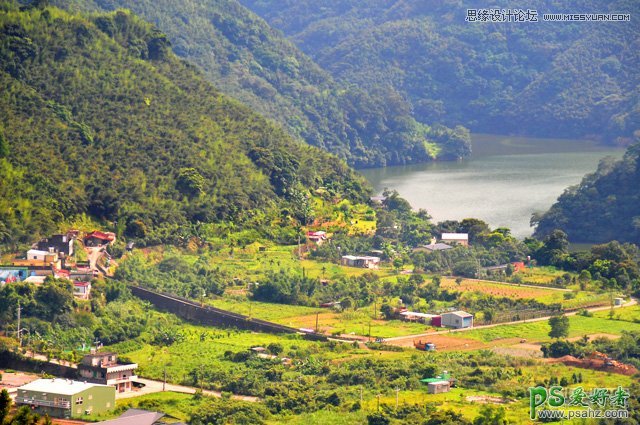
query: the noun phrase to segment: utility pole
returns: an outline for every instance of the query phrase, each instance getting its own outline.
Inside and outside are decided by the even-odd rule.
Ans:
[[[318,323],[319,317],[319,313],[316,313],[316,333],[318,333],[319,329]]]
[[[374,297],[374,320],[377,320],[377,297]]]
[[[380,400],[381,394],[377,394],[377,411],[381,410],[380,409]]]
[[[167,378],[166,369],[166,364],[164,367],[164,374],[163,387],[162,391],[164,392],[166,389],[166,382]]]
[[[21,323],[21,307],[19,302],[18,301],[17,310],[17,337],[19,342],[19,346],[20,348],[22,344]]]

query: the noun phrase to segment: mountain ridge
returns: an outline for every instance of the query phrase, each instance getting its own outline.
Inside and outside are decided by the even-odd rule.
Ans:
[[[411,116],[409,104],[393,90],[383,86],[365,89],[349,84],[338,84],[330,75],[262,19],[234,0],[208,0],[200,2],[186,0],[177,4],[166,0],[53,0],[54,5],[72,10],[111,11],[121,8],[129,9],[154,24],[167,34],[178,55],[200,67],[210,81],[222,91],[283,125],[293,136],[338,155],[351,165],[360,168],[411,163],[464,157],[469,154],[469,138],[462,128],[449,129],[435,123],[419,123]]]
[[[307,193],[323,187],[330,195],[364,201],[369,190],[365,181],[334,156],[292,139],[282,129],[217,91],[192,65],[178,59],[172,52],[166,35],[129,12],[91,15],[71,14],[54,7],[19,7],[16,2],[0,2],[0,118],[5,153],[0,157],[0,221],[2,242],[25,243],[54,230],[60,225],[84,214],[116,224],[120,232],[150,243],[175,242],[195,224],[229,222],[266,232],[290,225],[283,214],[299,221],[308,207]]]

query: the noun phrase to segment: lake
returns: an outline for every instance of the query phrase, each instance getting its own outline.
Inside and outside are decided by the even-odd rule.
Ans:
[[[360,170],[372,185],[377,194],[387,188],[397,190],[415,209],[422,208],[427,210],[436,222],[449,219],[456,220],[472,217],[484,220],[492,227],[509,227],[514,235],[521,238],[532,234],[529,224],[532,213],[546,211],[567,187],[579,183],[585,174],[595,171],[599,160],[607,156],[622,157],[624,149],[601,145],[596,142],[586,140],[546,139],[479,134],[472,135],[473,153],[468,160],[453,162],[436,162],[413,165]]]

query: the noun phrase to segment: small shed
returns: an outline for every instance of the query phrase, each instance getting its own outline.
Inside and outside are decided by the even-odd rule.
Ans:
[[[624,298],[618,297],[614,299],[614,305],[617,306],[622,306],[624,303]]]
[[[362,256],[344,255],[341,259],[341,264],[345,266],[366,268],[373,269],[377,269],[379,265],[380,261],[380,257],[368,256]]]
[[[427,385],[427,392],[430,394],[434,394],[445,393],[450,391],[450,382],[445,380],[440,380],[442,381],[428,382]]]
[[[454,311],[452,312],[444,313],[440,316],[442,317],[441,324],[443,327],[464,328],[468,328],[473,327],[473,316],[469,313],[462,311]]]

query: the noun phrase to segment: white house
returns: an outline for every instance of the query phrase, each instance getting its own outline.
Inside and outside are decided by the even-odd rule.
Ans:
[[[57,254],[49,253],[51,252],[41,250],[31,249],[27,251],[27,259],[30,260],[46,261],[47,258],[51,258],[51,256],[55,255],[57,258]]]
[[[341,260],[342,265],[353,267],[357,267],[375,269],[379,268],[380,257],[368,256],[362,256],[344,255]]]
[[[469,237],[467,233],[443,233],[441,237],[442,242],[448,244],[455,244],[465,246],[469,246]]]

